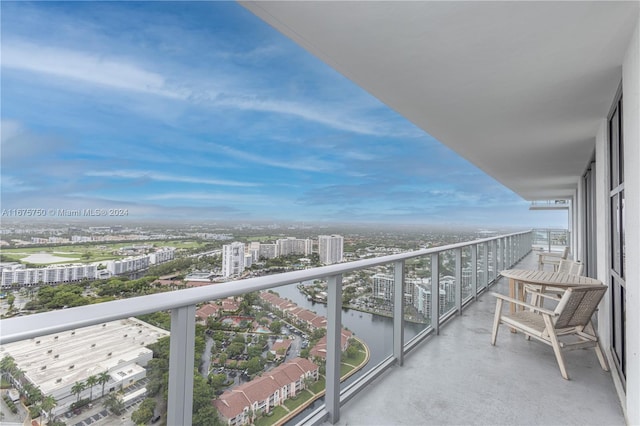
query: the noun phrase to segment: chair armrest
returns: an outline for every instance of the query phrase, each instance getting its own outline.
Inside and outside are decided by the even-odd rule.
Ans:
[[[493,292],[491,294],[495,296],[496,298],[501,299],[510,303],[515,303],[513,304],[519,305],[537,312],[543,313],[551,316],[555,316],[559,315],[556,312],[523,302],[517,299],[511,298],[502,294]]]

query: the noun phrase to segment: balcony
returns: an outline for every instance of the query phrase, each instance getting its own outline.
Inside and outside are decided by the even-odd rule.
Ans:
[[[10,319],[2,321],[1,344],[158,311],[171,310],[171,330],[167,424],[191,425],[193,377],[195,307],[197,303],[281,286],[316,279],[328,281],[326,383],[325,404],[303,419],[294,418],[293,423],[384,424],[466,424],[527,423],[560,424],[566,423],[625,424],[610,374],[601,370],[592,351],[577,351],[567,355],[567,364],[573,379],[567,382],[561,378],[551,350],[545,346],[502,331],[497,346],[492,348],[489,341],[494,303],[486,288],[506,292],[505,285],[496,273],[517,264],[524,268],[537,268],[531,249],[535,233],[529,231],[411,252],[293,272],[117,301]],[[382,360],[367,366],[367,372],[340,384],[341,283],[345,274],[372,268],[389,268],[392,272],[391,326],[389,335],[380,332],[378,338],[384,340]],[[435,321],[429,321],[413,336],[408,335],[404,319],[406,291],[403,287],[408,275],[419,270],[430,275],[428,293],[441,296],[427,299],[423,307]],[[443,292],[442,287],[444,266],[455,275]]]
[[[562,424],[624,425],[625,421],[610,372],[602,371],[593,349],[566,352],[566,360],[571,376],[570,382],[562,379],[551,347],[532,341],[525,341],[521,334],[512,334],[501,328],[496,346],[489,344],[496,298],[484,292],[477,301],[464,310],[462,315],[442,326],[438,336],[434,336],[405,356],[403,367],[395,366],[386,371],[361,393],[341,408],[339,425],[462,424]],[[525,269],[537,269],[537,258],[531,252],[514,267]],[[490,291],[508,294],[508,281],[500,278]]]

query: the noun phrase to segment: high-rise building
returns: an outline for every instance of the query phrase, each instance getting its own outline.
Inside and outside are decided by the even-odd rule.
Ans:
[[[380,273],[376,273],[372,278],[372,293],[373,297],[377,297],[386,301],[391,301],[393,297],[394,278],[392,275]]]
[[[261,246],[260,242],[251,242],[248,247],[248,254],[250,254],[252,258],[252,263],[258,261],[260,256],[260,246]]]
[[[428,280],[428,284],[421,283],[416,285],[414,289],[414,306],[418,312],[426,317],[431,319],[431,295],[430,280]],[[446,305],[446,294],[445,289],[439,288],[439,309],[440,313],[444,312]]]
[[[245,247],[244,243],[238,242],[234,242],[223,246],[222,265],[222,273],[224,277],[241,274],[244,270],[245,264]]]
[[[278,255],[277,249],[277,245],[275,244],[260,244],[259,249],[259,258],[271,259],[277,257]]]
[[[321,263],[328,264],[338,263],[343,261],[343,252],[344,238],[339,235],[320,235],[318,238],[318,250],[320,261]]]
[[[312,240],[308,239],[298,239],[293,237],[289,237],[285,239],[279,239],[276,241],[278,256],[285,256],[293,254],[308,255],[312,253]]]

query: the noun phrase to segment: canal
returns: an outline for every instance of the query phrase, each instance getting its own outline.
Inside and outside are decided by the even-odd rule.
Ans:
[[[354,333],[356,337],[365,342],[370,351],[370,359],[367,365],[361,370],[342,383],[342,387],[349,384],[377,365],[393,353],[393,322],[391,318],[351,309],[343,309],[341,313],[343,327],[348,329]],[[306,296],[299,291],[296,284],[290,284],[285,286],[278,287],[273,289],[280,297],[289,299],[299,306],[326,317],[327,313],[326,305],[307,300]],[[416,336],[422,330],[423,325],[405,322],[405,342]],[[290,420],[287,424],[295,424],[300,421],[314,409],[324,402],[322,398],[299,415]]]

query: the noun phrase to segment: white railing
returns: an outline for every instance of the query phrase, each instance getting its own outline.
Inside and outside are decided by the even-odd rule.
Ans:
[[[512,234],[387,256],[291,272],[145,296],[2,320],[1,324],[0,345],[49,334],[159,311],[171,310],[170,363],[167,425],[190,425],[193,393],[193,374],[196,304],[204,302],[316,279],[324,279],[328,282],[326,385],[325,405],[306,418],[303,422],[313,423],[327,420],[332,423],[338,422],[340,406],[392,364],[402,365],[404,355],[430,334],[439,334],[440,325],[453,315],[461,313],[464,306],[498,278],[498,271],[509,268],[531,251],[533,234],[531,230]],[[394,284],[393,327],[394,331],[393,354],[357,381],[340,391],[340,380],[341,284],[343,274],[368,268],[390,264],[394,266]],[[404,341],[404,311],[403,288],[405,272],[405,261],[420,257],[431,256],[431,295],[439,295],[439,255],[446,251],[455,251],[456,307],[444,315],[440,311],[439,297],[431,297],[431,318],[439,319],[405,345]],[[463,298],[461,291],[462,263],[462,250],[470,249],[470,270],[477,272],[471,275],[472,296]],[[482,263],[478,259],[478,247],[482,250]]]
[[[565,229],[533,229],[532,245],[534,249],[540,249],[546,251],[562,251],[565,246],[569,246],[571,242],[571,235],[569,230]]]

